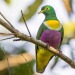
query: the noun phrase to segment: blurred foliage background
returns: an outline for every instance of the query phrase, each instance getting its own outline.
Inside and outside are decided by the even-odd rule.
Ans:
[[[64,28],[64,37],[60,50],[66,55],[72,59],[75,60],[75,9],[74,11],[75,7],[75,0],[31,0],[33,1],[28,0],[28,3],[27,0],[24,1],[22,0],[15,0],[17,1],[13,0],[1,0],[0,3],[0,13],[1,11],[14,26],[15,27],[20,31],[28,35],[29,35],[26,28],[24,26],[23,20],[21,15],[20,10],[23,10],[25,19],[26,19],[28,26],[33,37],[35,38],[36,36],[37,31],[39,27],[44,19],[44,16],[41,14],[39,17],[37,14],[40,9],[43,5],[52,5],[55,9],[58,17],[60,21]],[[36,73],[35,66],[35,62],[34,58],[33,60],[29,62],[24,64],[24,63],[14,67],[10,67],[10,65],[8,68],[1,71],[0,70],[0,75],[9,75],[10,72],[10,75],[30,75],[28,68],[29,70],[30,68],[31,74],[32,75],[58,75],[56,74],[61,75],[65,75],[63,74],[70,75],[74,75],[75,73],[75,72],[67,63],[66,64],[63,60],[59,59],[57,56],[53,58],[47,67],[46,71],[42,74],[40,74]],[[0,47],[1,47],[0,50],[0,61],[4,60],[6,57],[6,56],[23,53],[29,53],[35,57],[36,59],[35,54],[35,46],[32,44],[25,41],[21,41],[15,42],[11,41],[14,39],[9,39],[11,40],[1,41],[0,44],[1,42]],[[0,32],[9,33],[9,31],[8,31],[2,27],[0,27]],[[7,37],[0,36],[0,39],[6,38]],[[23,4],[21,6],[19,5],[21,2],[22,1],[24,2],[22,2]],[[27,68],[27,63],[30,66],[28,67]],[[14,8],[15,10],[13,13]],[[18,1],[19,1],[19,3],[18,5]],[[1,7],[4,6],[3,8]],[[0,17],[2,18],[1,15]],[[17,59],[16,61],[18,62]],[[6,10],[6,14],[5,12]],[[62,14],[63,12],[63,16]],[[58,68],[58,72],[57,70]],[[8,8],[5,8],[6,7]],[[12,12],[9,12],[10,11]],[[8,14],[10,15],[7,15]],[[3,47],[5,48],[2,48]]]

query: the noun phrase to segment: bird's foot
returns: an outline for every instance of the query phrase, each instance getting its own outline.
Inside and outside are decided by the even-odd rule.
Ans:
[[[62,54],[62,51],[59,50],[59,54]],[[57,56],[56,54],[55,57]]]
[[[59,50],[59,54],[62,54],[62,52],[63,51]]]
[[[46,48],[49,48],[50,46],[50,44],[46,43]]]

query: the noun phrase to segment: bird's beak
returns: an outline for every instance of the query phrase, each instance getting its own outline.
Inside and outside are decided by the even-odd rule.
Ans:
[[[42,11],[38,12],[38,14],[42,13],[46,10],[40,10]]]

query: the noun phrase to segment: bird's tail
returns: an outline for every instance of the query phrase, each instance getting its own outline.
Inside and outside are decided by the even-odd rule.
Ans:
[[[40,73],[43,73],[47,65],[51,59],[54,55],[54,54],[47,50],[41,47],[39,47],[36,53],[36,71]]]

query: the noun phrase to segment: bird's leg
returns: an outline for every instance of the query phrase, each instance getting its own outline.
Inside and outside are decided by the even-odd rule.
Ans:
[[[50,47],[50,44],[48,43],[46,43],[46,48]]]
[[[57,49],[59,52],[59,54],[62,54],[62,51]],[[56,58],[56,55],[55,56]]]
[[[25,41],[23,39],[19,38],[17,39],[12,40],[14,41]],[[30,37],[29,35],[28,37]]]
[[[62,54],[62,52],[63,51],[59,50],[59,54]]]

